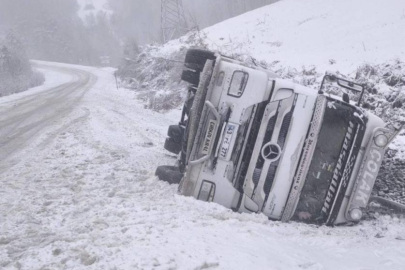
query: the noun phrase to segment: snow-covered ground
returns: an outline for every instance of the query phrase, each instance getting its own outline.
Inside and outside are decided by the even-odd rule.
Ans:
[[[268,221],[264,215],[237,214],[216,204],[205,203],[177,195],[177,187],[158,181],[153,174],[157,165],[174,163],[174,157],[162,149],[168,123],[175,123],[180,112],[175,110],[163,115],[146,109],[135,97],[133,92],[122,89],[117,91],[111,70],[56,64],[73,70],[80,69],[95,75],[99,79],[80,101],[73,107],[71,112],[48,127],[18,154],[18,161],[1,174],[0,205],[0,268],[5,269],[242,269],[402,269],[405,264],[405,220],[383,216],[373,221],[364,221],[359,226],[331,228],[294,223],[286,224]],[[44,70],[45,74],[53,77],[54,72]]]

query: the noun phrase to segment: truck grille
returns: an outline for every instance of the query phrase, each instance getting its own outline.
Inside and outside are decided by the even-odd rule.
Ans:
[[[271,164],[268,170],[265,182],[263,189],[265,194],[266,194],[265,201],[266,202],[271,189],[278,166],[279,162],[279,160],[277,160],[277,161]]]
[[[278,139],[278,143],[282,150],[284,147],[284,146],[288,132],[291,122],[294,108],[293,106],[292,111],[291,111],[284,117],[283,122]]]
[[[252,157],[253,152],[256,142],[257,138],[260,128],[262,119],[268,102],[263,102],[258,105],[255,116],[252,121],[253,121],[250,132],[247,137],[248,139],[246,147],[242,157],[240,168],[236,175],[236,179],[235,186],[240,192],[243,192],[243,188],[244,180],[246,176],[249,166],[250,161]]]
[[[278,115],[277,114],[270,118],[270,119],[268,123],[262,146],[262,147],[271,140]],[[261,168],[262,170],[264,164],[264,160],[262,156],[260,154],[256,165],[256,169],[261,171]],[[259,177],[260,179],[260,174]]]
[[[239,190],[244,193],[255,201],[262,207],[270,192],[275,178],[279,163],[278,159],[269,163],[262,157],[261,152],[264,146],[270,142],[274,142],[283,148],[289,131],[296,102],[298,95],[294,95],[287,99],[271,103],[261,103],[254,118],[254,122],[249,133],[248,141],[246,144],[245,151],[241,161],[241,165],[237,177],[239,185]],[[250,167],[253,162],[254,169],[252,172]],[[260,142],[256,141],[260,132],[260,138]],[[252,175],[246,175],[249,171]],[[244,180],[251,182],[248,184]]]
[[[293,112],[295,107],[293,106],[290,112],[286,114],[283,120],[282,127],[281,125],[279,136],[277,141],[281,149],[283,150],[288,132],[289,128],[290,128]],[[279,159],[278,161],[273,162],[270,166],[267,173],[266,178],[263,189],[265,194],[265,199],[263,207],[264,206],[265,206],[274,180],[279,163]]]

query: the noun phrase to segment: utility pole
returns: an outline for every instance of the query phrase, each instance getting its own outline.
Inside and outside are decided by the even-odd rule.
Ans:
[[[162,39],[164,44],[171,40],[179,37],[187,32],[187,24],[185,19],[183,5],[182,0],[161,0],[161,23]]]

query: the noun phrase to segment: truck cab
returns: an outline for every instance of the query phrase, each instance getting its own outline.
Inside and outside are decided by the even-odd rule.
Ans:
[[[178,128],[179,137],[167,139],[179,142],[173,153],[179,154],[178,166],[182,176],[178,193],[204,201],[217,203],[236,211],[250,213],[263,213],[271,219],[287,222],[293,219],[311,223],[333,225],[359,221],[368,202],[387,146],[399,130],[387,129],[384,121],[359,107],[364,90],[363,86],[331,75],[326,76],[323,84],[328,80],[344,90],[344,97],[335,96],[278,78],[275,74],[257,67],[250,67],[230,58],[204,51],[189,50],[182,78],[192,84],[187,99],[183,115]],[[348,98],[347,89],[360,94],[357,104]]]

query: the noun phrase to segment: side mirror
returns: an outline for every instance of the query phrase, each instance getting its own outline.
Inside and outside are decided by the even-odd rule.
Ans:
[[[337,84],[341,87],[348,89],[355,92],[363,92],[364,90],[364,85],[356,83],[339,78],[337,80]]]
[[[334,84],[337,85],[344,94],[343,96],[343,100],[347,102],[348,97],[347,93],[341,88],[347,89],[351,91],[356,93],[360,93],[358,103],[357,101],[357,106],[360,106],[364,94],[365,86],[362,84],[357,83],[341,78],[340,78],[333,74],[327,73],[326,73],[322,81],[321,88],[320,86],[319,94],[323,94],[324,92],[324,88],[326,83]]]

